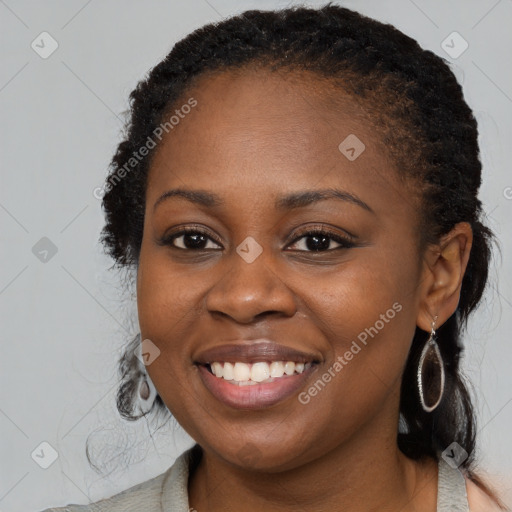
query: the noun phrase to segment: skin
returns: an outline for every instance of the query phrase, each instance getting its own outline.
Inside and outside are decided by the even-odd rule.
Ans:
[[[418,204],[407,185],[396,180],[396,169],[362,109],[338,89],[335,109],[332,105],[334,90],[311,75],[245,71],[241,73],[224,72],[198,81],[184,98],[195,97],[199,104],[163,139],[153,159],[147,187],[145,221],[137,278],[138,308],[142,339],[150,339],[162,352],[147,368],[158,392],[176,419],[203,448],[203,458],[189,480],[190,506],[199,511],[238,510],[241,502],[245,511],[331,510],[358,511],[436,511],[437,465],[433,460],[411,461],[401,453],[396,443],[401,376],[416,327],[429,331],[436,314],[438,327],[455,312],[472,241],[471,227],[461,222],[435,246],[418,251]],[[290,347],[316,354],[320,364],[300,391],[305,390],[345,354],[360,333],[372,325],[397,302],[403,307],[306,406],[300,403],[296,394],[271,407],[256,411],[233,409],[217,401],[203,385],[193,361],[200,351],[236,339],[269,338]],[[274,200],[291,192],[336,188],[358,196],[373,212],[351,202],[331,198],[291,210],[275,209]],[[321,223],[335,235],[346,236],[346,231],[355,235],[355,247],[341,248],[332,240],[328,252],[308,252],[304,235],[298,230]],[[203,251],[181,249],[159,244],[158,240],[185,225],[200,225],[211,240]],[[225,204],[215,207],[199,205],[177,196],[154,205],[164,192],[177,188],[205,191],[219,195]],[[349,161],[337,147],[350,134],[355,134],[367,147],[355,161]],[[238,245],[250,235],[264,250],[250,265],[235,252]],[[174,240],[180,247],[183,237]]]

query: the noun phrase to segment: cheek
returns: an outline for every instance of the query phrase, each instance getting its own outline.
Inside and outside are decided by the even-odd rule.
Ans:
[[[198,298],[204,291],[204,281],[196,277],[198,273],[183,267],[174,270],[164,252],[149,251],[142,250],[137,278],[137,303],[141,333],[143,337],[159,339],[164,336],[172,344],[175,328],[179,336],[179,331],[186,323],[187,317],[194,313],[197,307]]]
[[[328,342],[328,356],[325,366],[316,378],[321,380],[316,387],[325,395],[324,399],[317,399],[318,390],[310,389],[304,397],[304,401],[310,401],[316,407],[337,407],[356,416],[372,410],[391,393],[398,391],[402,372],[416,327],[416,286],[418,275],[412,247],[409,254],[402,253],[402,259],[397,258],[393,250],[367,249],[347,265],[346,269],[321,278],[303,277],[302,295],[309,310],[310,320],[317,325]]]
[[[332,272],[319,274],[304,273],[300,278],[300,287],[295,290],[302,300],[312,316],[310,320],[325,330],[335,347],[341,350],[361,333],[360,339],[364,342],[365,334],[369,329],[375,335],[375,327],[381,333],[403,328],[405,324],[415,323],[416,287],[419,275],[415,265],[412,252],[408,255],[403,252],[399,259],[393,251],[381,246],[373,248],[364,248],[349,261]],[[401,310],[398,315],[397,309]]]
[[[146,369],[159,394],[171,413],[188,432],[195,432],[195,425],[202,420],[194,417],[201,414],[197,409],[197,401],[193,396],[194,390],[190,388],[191,373],[196,370],[191,361],[186,342],[193,333],[197,318],[198,297],[203,293],[204,279],[195,279],[190,271],[176,271],[169,263],[169,259],[160,253],[142,248],[137,279],[137,304],[140,330],[143,341],[149,339],[159,350],[158,356]]]

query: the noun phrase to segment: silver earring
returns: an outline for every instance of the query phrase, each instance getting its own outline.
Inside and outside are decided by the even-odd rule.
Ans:
[[[435,327],[437,316],[433,319],[430,335],[422,350],[418,367],[417,378],[420,402],[425,412],[431,412],[436,409],[441,401],[444,392],[445,380],[445,376],[444,363],[435,336]],[[437,399],[432,403],[425,399],[426,389],[427,385],[436,392],[436,387],[432,383],[434,379],[438,379]]]
[[[150,396],[150,389],[146,378],[144,377],[140,385],[139,391],[139,395],[142,400],[148,400]]]

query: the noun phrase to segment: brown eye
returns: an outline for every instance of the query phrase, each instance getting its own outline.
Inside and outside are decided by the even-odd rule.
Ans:
[[[216,242],[205,232],[196,228],[191,229],[183,229],[176,233],[166,236],[161,240],[161,244],[171,246],[171,247],[183,250],[202,250],[221,249],[220,245]]]
[[[325,252],[343,248],[347,248],[354,247],[355,244],[348,238],[323,230],[315,230],[304,233],[299,237],[295,239],[293,243],[289,247],[294,250],[310,252]]]

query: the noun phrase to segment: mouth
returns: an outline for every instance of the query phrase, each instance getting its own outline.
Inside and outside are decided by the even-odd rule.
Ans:
[[[210,393],[219,401],[233,408],[242,409],[259,409],[269,407],[290,397],[300,389],[311,374],[316,370],[320,359],[315,355],[297,351],[286,347],[267,342],[248,345],[225,345],[205,352],[194,362],[199,369],[199,374],[203,383]]]

